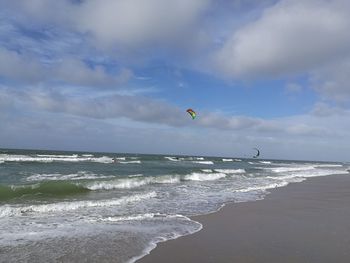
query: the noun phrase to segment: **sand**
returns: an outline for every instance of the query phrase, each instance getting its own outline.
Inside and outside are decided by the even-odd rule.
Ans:
[[[271,190],[271,194],[267,195],[264,200],[252,202],[229,204],[218,212],[209,215],[192,217],[203,224],[203,229],[192,235],[161,243],[148,255],[138,261],[138,263],[179,262],[185,263],[190,262],[212,263],[223,262],[255,263],[274,262],[350,262],[350,176],[345,175],[311,178],[304,182],[291,184],[285,187]]]

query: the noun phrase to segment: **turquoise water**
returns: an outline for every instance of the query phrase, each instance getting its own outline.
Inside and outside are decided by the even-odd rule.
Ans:
[[[342,163],[308,162],[253,159],[245,159],[230,157],[176,156],[75,152],[13,150],[0,150],[0,256],[6,262],[15,262],[23,258],[29,259],[39,256],[39,262],[55,261],[70,254],[72,260],[84,250],[83,256],[91,257],[97,254],[84,251],[90,245],[94,248],[112,249],[111,256],[114,262],[123,262],[134,261],[149,251],[158,242],[199,231],[202,226],[188,217],[215,212],[227,202],[254,201],[263,198],[271,188],[281,187],[293,182],[300,182],[309,177],[320,176],[330,176],[334,174],[348,174],[349,165]],[[55,247],[54,251],[48,249],[47,246]],[[91,245],[98,240],[98,245]]]

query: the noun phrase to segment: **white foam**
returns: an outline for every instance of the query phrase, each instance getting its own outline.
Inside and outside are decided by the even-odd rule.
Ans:
[[[313,166],[296,166],[294,167],[286,167],[270,168],[265,168],[263,169],[270,170],[273,172],[278,173],[292,172],[297,171],[302,171],[313,170],[316,168]]]
[[[62,155],[46,154],[38,154],[35,156],[42,157],[57,158],[77,158],[78,156],[77,154],[67,155]]]
[[[45,204],[40,205],[18,206],[5,205],[0,207],[0,217],[6,217],[10,216],[23,215],[35,213],[54,213],[74,210],[87,208],[98,207],[102,207],[117,206],[129,203],[138,202],[147,199],[153,198],[157,196],[156,192],[153,191],[148,193],[142,194],[137,194],[129,196],[122,197],[117,199],[112,199],[93,201],[88,200],[86,201],[61,202],[57,203]]]
[[[132,179],[121,179],[110,181],[94,182],[86,184],[85,187],[86,187],[91,190],[102,190],[123,189],[128,189],[137,188],[151,183],[153,179],[149,178],[145,178],[140,180]]]
[[[243,169],[215,169],[215,171],[220,173],[231,174],[243,173],[247,172]]]
[[[339,164],[319,164],[314,166],[318,168],[324,168],[322,167],[327,168],[330,167],[328,168],[335,167],[343,167],[343,165]]]
[[[56,156],[52,155],[40,156],[18,155],[14,155],[0,154],[0,161],[11,162],[41,162],[45,163],[56,162],[89,162],[108,163],[112,163],[113,159],[112,158],[107,156],[97,157],[80,157],[76,155],[68,156]]]
[[[199,160],[204,160],[204,158],[202,157],[197,157],[194,159]]]
[[[212,165],[215,164],[211,161],[193,161],[193,163],[204,164]]]
[[[163,157],[166,159],[170,161],[179,161],[179,159],[175,157]]]
[[[262,164],[271,164],[273,162],[269,161],[258,161]]]
[[[226,177],[226,174],[222,173],[191,173],[193,174],[186,175],[184,176],[184,180],[195,181],[207,181],[218,180],[218,179]]]
[[[240,159],[234,159],[234,161],[239,162],[243,161]]]
[[[234,160],[232,159],[222,159],[223,162],[232,162]]]
[[[117,163],[126,164],[141,164],[141,161],[139,160],[136,160],[132,161],[121,161]]]
[[[180,218],[188,220],[190,220],[189,218],[182,215],[177,214],[171,215],[164,214],[160,213],[144,213],[146,214],[141,214],[126,216],[122,216],[112,217],[102,218],[97,221],[112,222],[117,222],[134,221],[138,221],[150,219],[159,218],[170,218],[168,219],[176,218]]]
[[[115,176],[110,176],[98,175],[90,172],[82,171],[77,172],[79,173],[69,174],[64,175],[59,173],[53,174],[34,174],[26,178],[27,181],[37,181],[58,180],[56,181],[63,180],[84,180],[99,179],[112,178]]]
[[[130,178],[137,177],[141,177],[144,175],[142,174],[133,174],[135,175],[131,175],[127,176]]]
[[[154,184],[168,184],[177,183],[181,181],[181,180],[180,176],[174,175],[164,175],[162,176],[138,178],[126,178],[114,180],[106,181],[93,182],[84,184],[84,186],[91,190],[102,190],[123,189],[128,189],[137,188],[145,185]]]
[[[212,173],[214,171],[211,169],[201,169],[202,172],[208,173]]]
[[[243,192],[260,191],[265,191],[265,190],[274,188],[281,187],[285,186],[289,184],[290,183],[286,181],[282,181],[280,182],[272,183],[267,185],[253,186],[240,189],[234,190],[236,192]]]

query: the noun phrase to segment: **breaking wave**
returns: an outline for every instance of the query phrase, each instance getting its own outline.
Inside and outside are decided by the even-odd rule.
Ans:
[[[138,202],[147,199],[153,198],[157,196],[156,192],[153,191],[148,193],[131,195],[115,199],[101,200],[89,200],[83,201],[63,202],[35,205],[31,205],[18,207],[18,206],[5,205],[0,207],[0,217],[22,215],[37,213],[55,213],[59,212],[75,210],[84,208],[101,207],[115,206],[129,203]]]

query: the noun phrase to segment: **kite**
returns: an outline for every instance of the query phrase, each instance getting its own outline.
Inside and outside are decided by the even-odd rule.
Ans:
[[[186,113],[187,112],[188,112],[192,118],[193,119],[195,119],[196,115],[196,113],[191,109],[187,109]]]
[[[255,149],[257,152],[255,156],[253,156],[253,158],[257,158],[260,154],[260,153],[259,149],[255,148],[252,149]]]

